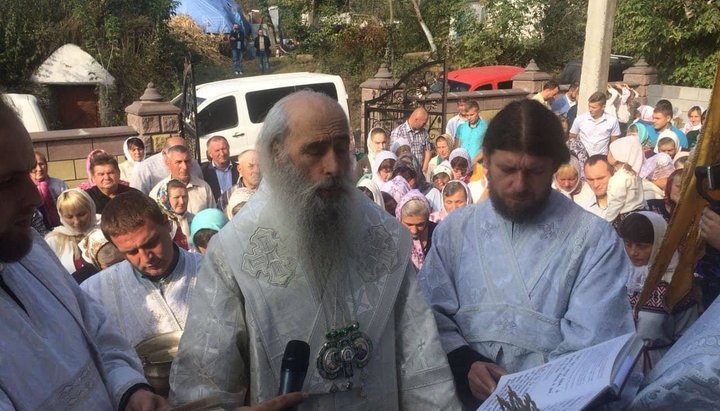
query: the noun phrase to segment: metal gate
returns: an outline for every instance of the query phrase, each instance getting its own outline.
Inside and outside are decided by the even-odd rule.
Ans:
[[[196,159],[199,163],[203,162],[200,158],[200,150],[197,126],[197,106],[195,82],[192,64],[188,57],[185,62],[183,74],[183,83],[180,119],[180,134],[184,139],[192,158]]]
[[[447,83],[441,80],[447,78],[447,68],[445,60],[436,60],[424,63],[414,68],[399,79],[395,86],[373,99],[364,102],[364,129],[366,133],[373,128],[381,127],[390,132],[396,127],[404,122],[417,107],[424,107],[428,113],[428,122],[426,126],[431,136],[431,141],[436,136],[444,132],[447,112]],[[363,147],[367,139],[363,138]]]

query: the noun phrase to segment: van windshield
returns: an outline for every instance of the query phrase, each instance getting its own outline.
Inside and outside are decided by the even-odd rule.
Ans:
[[[261,90],[247,93],[245,97],[249,116],[251,122],[257,124],[263,123],[268,112],[277,101],[294,92],[307,89],[323,93],[336,100],[338,99],[336,87],[334,83],[317,83],[315,84],[307,84],[278,88]]]

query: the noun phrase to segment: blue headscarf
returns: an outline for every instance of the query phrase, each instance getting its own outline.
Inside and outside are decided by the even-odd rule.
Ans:
[[[220,231],[224,225],[228,223],[228,220],[224,213],[215,208],[209,208],[203,210],[196,214],[192,220],[191,227],[191,234],[189,240],[190,244],[194,249],[194,237],[197,232],[203,229],[209,229],[217,231]]]

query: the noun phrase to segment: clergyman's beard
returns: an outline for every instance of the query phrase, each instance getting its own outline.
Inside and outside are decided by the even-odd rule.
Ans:
[[[0,234],[0,262],[4,262],[8,263],[17,261],[24,257],[29,252],[32,247],[32,236],[30,231],[28,231],[33,229],[16,229]]]
[[[324,286],[332,275],[340,274],[339,270],[344,270],[355,257],[357,251],[356,244],[360,232],[355,194],[357,194],[349,178],[331,178],[319,183],[310,183],[304,173],[296,168],[289,159],[281,154],[276,161],[276,167],[264,174],[271,184],[273,195],[277,197],[280,217],[294,233],[297,242],[298,256],[299,260],[307,262],[315,280],[320,282],[319,286]],[[321,196],[323,192],[329,194],[325,197]],[[344,175],[349,176],[349,172]]]
[[[505,201],[493,187],[490,181],[488,187],[489,197],[494,208],[501,216],[515,223],[521,223],[532,219],[541,213],[545,208],[552,189],[549,187],[545,194],[541,198],[529,200],[512,205]]]

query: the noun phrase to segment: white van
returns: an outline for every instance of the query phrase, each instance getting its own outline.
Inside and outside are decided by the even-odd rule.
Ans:
[[[28,132],[35,132],[48,131],[47,125],[41,111],[36,97],[29,94],[19,94],[10,93],[6,94],[2,94],[2,98],[9,106],[15,110],[18,116]]]
[[[206,146],[208,138],[218,135],[225,137],[230,144],[230,156],[236,156],[246,149],[254,148],[259,133],[267,113],[276,102],[287,95],[299,90],[308,89],[324,93],[337,100],[348,115],[347,94],[342,79],[335,75],[303,72],[237,78],[196,85],[197,107],[197,124],[200,140],[201,160],[206,160]],[[182,95],[172,100],[175,105],[180,105]]]

